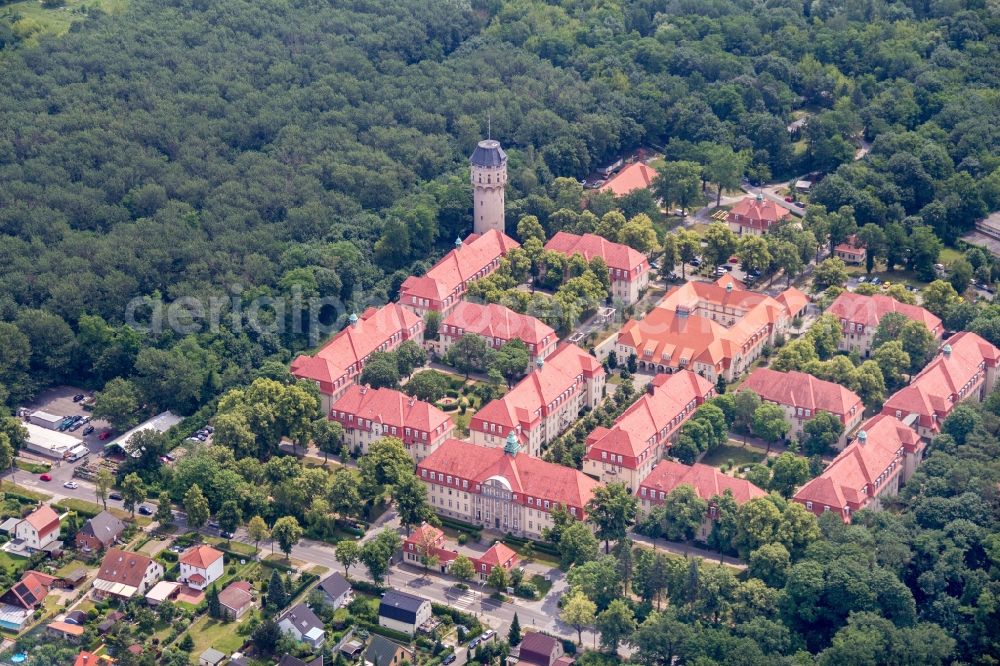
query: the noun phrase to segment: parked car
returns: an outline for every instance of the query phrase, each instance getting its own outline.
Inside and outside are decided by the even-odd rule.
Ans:
[[[163,456],[166,458],[170,461],[175,461],[176,459],[176,455],[168,452]]]
[[[153,515],[154,511],[146,505],[141,505],[138,509],[138,513],[146,516]]]
[[[104,441],[110,438],[112,434],[112,430],[104,430],[99,436],[99,440]]]
[[[226,531],[220,531],[220,536],[223,538],[227,539],[231,539],[235,537],[235,533]]]
[[[475,637],[468,645],[468,649],[470,652],[474,650],[479,644],[482,640],[481,637]]]
[[[95,429],[93,425],[88,425],[83,429],[82,434],[83,436],[87,436],[91,434],[95,431]]]
[[[84,394],[77,394],[73,396],[73,402],[79,402],[85,398]]]
[[[109,499],[115,500],[119,500],[119,501],[123,499],[123,497],[121,493],[117,491],[113,491],[109,493]]]
[[[858,279],[858,283],[861,284],[865,283],[867,278],[865,277],[867,276],[860,276]]]
[[[796,201],[792,202],[794,206],[801,208],[804,208],[805,204],[801,201]]]
[[[789,196],[785,196],[784,199],[785,202],[791,203],[794,201],[793,197]]]
[[[495,631],[491,629],[489,629],[480,636],[481,641],[486,641],[490,639],[495,635]]]
[[[206,425],[204,429],[207,433],[212,434],[214,433],[214,427],[209,425]]]
[[[52,476],[48,473],[44,473],[39,476],[41,481],[48,482],[52,480]]]
[[[70,480],[71,481],[66,481],[63,485],[64,488],[73,489],[75,489],[79,488],[79,484],[77,482]]]
[[[441,663],[446,666],[455,662],[457,658],[453,652],[443,659]]]

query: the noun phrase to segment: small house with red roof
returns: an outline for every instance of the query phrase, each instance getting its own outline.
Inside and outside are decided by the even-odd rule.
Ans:
[[[695,538],[702,541],[706,540],[711,531],[713,522],[717,517],[717,508],[711,498],[730,492],[737,504],[742,504],[754,498],[767,496],[765,491],[746,480],[729,476],[714,467],[699,463],[688,465],[669,460],[662,460],[640,484],[635,494],[639,501],[640,514],[648,514],[654,507],[663,503],[670,492],[679,486],[686,485],[693,488],[698,497],[709,502],[709,508]]]
[[[804,424],[821,412],[827,412],[837,417],[844,427],[844,431],[836,447],[841,450],[845,445],[849,434],[860,424],[863,417],[864,407],[858,395],[837,383],[819,379],[807,373],[795,371],[780,372],[767,368],[756,368],[740,386],[740,390],[749,390],[758,394],[763,401],[777,404],[783,409],[789,428],[789,434],[797,439],[802,439]]]
[[[127,601],[137,595],[144,595],[164,574],[163,566],[159,562],[141,554],[110,547],[107,550],[93,584],[95,596],[99,599],[111,597]]]
[[[178,580],[197,590],[202,590],[206,589],[224,574],[224,557],[222,552],[205,545],[198,545],[190,548],[182,553],[179,558],[180,570]]]
[[[934,359],[907,385],[891,396],[883,405],[882,414],[893,416],[914,427],[921,436],[930,439],[939,433],[941,425],[956,405],[965,400],[981,401],[995,388],[997,377],[997,368],[1000,363],[1000,350],[977,334],[969,332],[961,332],[948,339]]]
[[[648,476],[657,462],[662,458],[680,428],[694,413],[698,407],[715,394],[714,384],[687,369],[674,374],[658,374],[647,388],[647,393],[629,407],[610,428],[598,427],[587,437],[583,468],[584,472],[605,482],[622,482],[631,493],[637,487],[640,481]]]
[[[497,349],[514,340],[521,340],[526,345],[529,355],[529,365],[546,358],[555,350],[559,338],[552,328],[535,317],[518,313],[500,304],[482,304],[464,301],[457,304],[443,320],[439,328],[439,340],[436,346],[437,353],[442,357],[464,334],[474,334],[483,337],[491,348]]]
[[[402,548],[404,561],[414,566],[423,567],[427,556],[436,557],[436,566],[443,573],[447,572],[453,563],[462,553],[454,549],[449,549],[442,530],[425,522],[412,530],[405,540]],[[509,571],[517,565],[519,559],[516,551],[498,541],[481,554],[467,553],[481,581],[486,580],[494,568],[499,566]]]
[[[26,571],[18,582],[14,585],[0,597],[0,628],[18,632],[25,628],[30,622],[36,609],[41,606],[57,578],[52,576],[35,571]]]
[[[554,251],[569,258],[578,253],[589,262],[598,256],[607,264],[611,285],[611,297],[628,305],[637,301],[648,286],[650,268],[646,255],[624,244],[609,241],[601,236],[590,233],[579,235],[559,231],[545,244],[545,250]]]
[[[339,332],[312,356],[300,355],[291,362],[290,373],[297,378],[316,382],[319,388],[322,412],[328,413],[332,404],[343,395],[352,384],[357,383],[363,369],[371,354],[377,351],[391,351],[407,340],[421,341],[424,328],[424,321],[411,311],[396,304],[389,304],[379,308],[367,308],[360,317],[354,314],[350,316],[348,326]]]
[[[367,386],[353,385],[331,406],[329,417],[343,425],[346,440],[352,447],[359,448],[366,454],[371,443],[387,436],[397,437],[402,440],[408,452],[415,461],[422,460],[453,434],[455,426],[449,415],[433,405],[389,388],[374,389]]]
[[[447,441],[417,466],[417,476],[427,487],[430,507],[438,514],[506,533],[538,539],[544,528],[552,526],[551,512],[559,505],[579,520],[586,518],[585,509],[599,483],[580,471],[522,454],[517,438],[512,436],[502,449],[481,446],[453,439]]]
[[[236,620],[242,617],[247,611],[253,607],[252,585],[247,581],[235,581],[226,586],[219,594],[219,601],[222,612],[226,616],[231,620]]]
[[[791,499],[805,506],[807,510],[819,516],[826,512],[837,513],[845,523],[849,523],[853,514],[864,508],[875,510],[880,509],[884,498],[896,495],[901,484],[908,480],[922,459],[925,445],[916,431],[894,417],[880,414],[865,422],[854,441],[845,448],[819,476],[809,481]]]
[[[86,651],[81,651],[77,656],[74,662],[73,666],[109,666],[114,663],[114,659],[107,655],[99,655]]]
[[[488,276],[498,268],[504,255],[513,249],[519,247],[518,243],[496,229],[491,229],[482,234],[472,234],[463,241],[457,240],[454,248],[422,276],[409,276],[401,285],[398,303],[421,317],[429,311],[447,314],[461,301],[471,282]]]
[[[649,189],[658,174],[653,168],[644,162],[638,161],[627,166],[600,186],[599,191],[604,192],[610,192],[620,198],[636,190]]]
[[[833,255],[848,264],[860,264],[865,263],[867,256],[867,252],[865,246],[857,240],[857,235],[851,235],[843,242],[835,246]]]
[[[841,322],[843,335],[839,346],[840,350],[847,352],[855,351],[865,357],[870,354],[873,340],[881,319],[889,313],[898,313],[911,320],[923,323],[936,339],[940,339],[944,333],[941,319],[919,306],[902,303],[887,295],[877,294],[869,296],[845,291],[835,299],[826,312],[838,318]]]
[[[473,558],[473,562],[480,580],[487,580],[493,569],[499,567],[504,569],[509,572],[516,566],[519,560],[517,553],[513,549],[499,541],[497,541],[486,551],[478,557]]]
[[[790,211],[772,200],[759,195],[747,196],[735,204],[726,217],[726,221],[730,229],[738,235],[762,235],[766,233],[775,225],[791,215]]]
[[[505,395],[485,405],[472,417],[469,429],[473,443],[488,447],[504,447],[512,434],[526,453],[533,456],[540,455],[541,447],[551,441],[575,422],[584,407],[595,408],[603,397],[606,373],[598,360],[574,344],[565,344],[544,361],[538,360],[534,369]]]
[[[16,524],[14,531],[15,539],[20,541],[20,546],[30,552],[49,549],[58,542],[60,535],[60,520],[58,515],[49,505],[42,505]]]

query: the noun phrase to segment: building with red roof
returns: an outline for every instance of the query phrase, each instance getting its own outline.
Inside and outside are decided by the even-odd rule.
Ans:
[[[835,299],[826,312],[835,316],[841,321],[843,334],[839,347],[844,352],[856,351],[866,357],[870,354],[872,343],[880,321],[887,314],[891,312],[899,313],[909,319],[923,323],[937,340],[943,336],[943,329],[941,319],[919,306],[902,303],[889,296],[880,294],[868,296],[846,291]]]
[[[144,595],[164,574],[163,566],[153,559],[138,553],[124,551],[113,547],[107,550],[93,584],[95,596],[99,599],[112,597],[126,601],[137,595]]]
[[[353,385],[331,406],[329,417],[342,425],[345,432],[345,439],[352,447],[361,449],[366,454],[371,443],[387,436],[397,437],[402,440],[407,450],[415,461],[421,460],[452,435],[455,427],[449,415],[431,404],[390,388],[373,389],[367,386]]]
[[[848,264],[860,264],[865,263],[867,256],[867,251],[863,244],[858,242],[856,235],[851,235],[842,243],[835,246],[833,255]]]
[[[757,393],[763,401],[774,403],[783,408],[789,427],[789,434],[797,439],[802,439],[804,424],[821,412],[827,412],[837,417],[844,426],[844,432],[836,448],[843,448],[849,435],[861,422],[865,409],[858,395],[839,384],[819,379],[807,373],[794,371],[780,372],[767,368],[756,368],[740,386],[740,390],[746,389]]]
[[[880,414],[865,422],[854,441],[845,448],[820,475],[803,485],[792,499],[817,515],[832,511],[849,523],[854,512],[864,508],[879,510],[884,498],[896,495],[901,484],[908,480],[922,459],[925,446],[917,432],[894,417]]]
[[[546,250],[554,251],[567,257],[579,254],[589,262],[596,257],[602,258],[607,265],[611,283],[611,293],[612,297],[626,304],[636,303],[648,285],[650,268],[647,258],[644,254],[626,245],[609,241],[601,236],[590,233],[579,235],[559,231],[544,246]]]
[[[690,466],[670,460],[662,460],[640,484],[635,494],[639,501],[640,513],[648,514],[654,507],[663,503],[671,491],[682,485],[687,485],[693,488],[698,497],[709,502],[709,509],[696,538],[703,541],[708,537],[717,514],[717,508],[711,500],[727,491],[731,493],[737,504],[742,504],[754,498],[766,496],[766,492],[748,481],[726,475],[716,468],[699,463]]]
[[[58,514],[49,506],[43,504],[15,525],[14,530],[15,538],[22,541],[21,546],[31,552],[50,548],[58,541],[60,534],[60,522]]]
[[[773,226],[791,215],[790,211],[772,200],[759,195],[753,196],[748,196],[737,202],[729,212],[726,219],[729,228],[738,235],[761,235],[767,233]]]
[[[455,549],[448,548],[443,531],[425,522],[412,530],[403,543],[403,560],[415,566],[424,567],[427,555],[436,558],[436,567],[443,573],[448,572],[452,564],[462,553]],[[519,559],[516,551],[498,541],[482,554],[466,553],[473,565],[480,580],[486,580],[494,567],[500,566],[509,571],[518,563]]]
[[[438,354],[444,356],[453,344],[466,334],[475,334],[483,337],[492,348],[498,349],[512,340],[521,340],[528,348],[530,365],[539,359],[545,359],[553,352],[558,341],[557,335],[551,327],[534,317],[521,314],[499,304],[483,304],[463,301],[457,304],[442,321],[439,330]]]
[[[332,404],[353,384],[357,382],[366,362],[373,352],[393,350],[406,340],[412,339],[421,342],[424,329],[424,321],[411,311],[396,304],[388,304],[378,309],[369,308],[360,317],[352,315],[347,327],[338,333],[312,356],[301,355],[292,361],[290,371],[297,378],[315,381],[319,386],[323,413],[328,413]]]
[[[951,337],[942,347],[938,354],[908,385],[889,397],[882,408],[882,414],[891,415],[913,426],[921,436],[931,439],[940,431],[940,426],[959,402],[971,399],[981,401],[996,387],[997,367],[1000,362],[1000,350],[977,334],[969,332],[961,332]]]
[[[438,514],[498,531],[536,539],[540,538],[544,528],[552,526],[551,511],[560,505],[579,520],[585,518],[585,508],[599,482],[579,471],[520,453],[517,439],[512,437],[503,448],[490,448],[452,439],[445,442],[433,453],[417,465],[417,477],[427,485],[430,507]]]
[[[197,590],[202,590],[206,589],[224,574],[224,556],[222,552],[206,545],[196,545],[185,551],[179,556],[180,570],[178,580]]]
[[[401,285],[398,303],[421,316],[431,310],[447,314],[462,298],[470,282],[487,276],[497,269],[503,256],[513,248],[519,247],[518,243],[496,229],[491,229],[482,234],[472,234],[463,241],[456,241],[456,247],[448,253],[423,276],[410,276]]]
[[[598,427],[587,437],[583,468],[584,472],[606,483],[615,481],[624,483],[631,493],[642,479],[646,478],[671,444],[681,425],[693,415],[696,409],[715,393],[714,385],[704,378],[687,370],[670,375],[658,374],[647,388],[647,393],[629,407],[610,428]]]
[[[627,321],[619,333],[616,348],[619,358],[624,359],[635,353],[640,371],[656,373],[671,372],[681,369],[691,369],[714,383],[719,375],[731,382],[741,375],[762,353],[766,346],[773,345],[778,335],[786,331],[794,318],[804,313],[809,298],[797,289],[791,288],[774,297],[748,290],[728,273],[715,282],[689,282],[673,289],[642,319]]]
[[[608,180],[598,190],[602,192],[610,192],[619,197],[624,196],[636,190],[650,188],[654,180],[658,174],[654,169],[644,162],[638,161],[627,166]]]
[[[576,345],[566,344],[557,349],[548,359],[536,362],[536,367],[504,396],[488,403],[472,416],[469,430],[474,444],[490,447],[503,447],[512,431],[526,454],[538,456],[542,447],[575,422],[584,407],[594,408],[603,397],[606,374],[600,362]]]

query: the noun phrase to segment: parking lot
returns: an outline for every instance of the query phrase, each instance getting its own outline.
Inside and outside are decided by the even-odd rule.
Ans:
[[[61,386],[49,389],[41,393],[32,401],[23,405],[28,413],[39,410],[58,416],[66,417],[73,416],[89,416],[89,412],[84,409],[84,402],[92,397],[91,393],[79,388],[70,386]],[[110,429],[110,425],[101,419],[89,422],[94,428],[93,432],[86,436],[82,434],[85,426],[72,431],[68,430],[63,433],[78,439],[84,443],[92,454],[102,450],[105,442],[99,439],[102,432]],[[84,394],[85,400],[74,402],[73,396]],[[41,459],[51,462],[51,459],[40,454],[32,453]]]

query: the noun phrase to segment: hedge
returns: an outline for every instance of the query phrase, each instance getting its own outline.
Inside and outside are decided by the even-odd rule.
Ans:
[[[561,554],[555,545],[547,542],[540,542],[507,534],[502,540],[503,543],[513,547],[523,547],[530,543],[534,551],[548,554],[558,558],[561,557]]]
[[[352,589],[374,596],[380,596],[385,590],[385,588],[377,585],[368,581],[351,579],[350,582]]]
[[[438,516],[439,519],[442,525],[457,530],[468,533],[476,539],[480,539],[483,528],[478,526],[474,525],[445,516]]]
[[[408,634],[384,627],[376,623],[372,623],[361,619],[356,619],[357,625],[362,627],[373,633],[376,633],[396,641],[405,645],[409,645],[413,641],[413,637]]]
[[[436,615],[450,617],[456,625],[463,625],[470,629],[470,638],[477,627],[481,629],[481,624],[475,615],[461,611],[461,610],[443,604],[432,602],[432,612]],[[479,635],[477,631],[475,635]]]
[[[300,575],[295,587],[288,595],[288,599],[294,599],[310,585],[319,579],[318,575],[306,572]]]
[[[294,571],[294,567],[288,564],[285,564],[277,560],[262,559],[260,561],[263,566],[273,568],[288,573]]]

